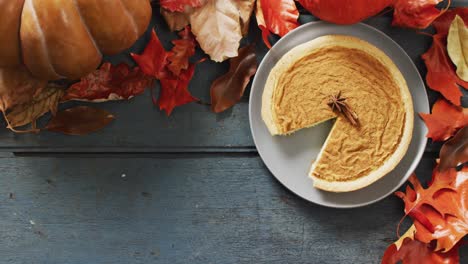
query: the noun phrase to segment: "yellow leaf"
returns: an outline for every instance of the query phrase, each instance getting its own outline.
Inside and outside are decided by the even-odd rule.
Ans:
[[[457,74],[463,81],[468,81],[468,29],[465,25],[463,19],[457,15],[453,21],[450,27],[447,40],[447,47],[448,53],[452,61],[457,67]]]

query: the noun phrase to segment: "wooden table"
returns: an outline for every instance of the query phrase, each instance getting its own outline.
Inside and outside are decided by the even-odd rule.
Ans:
[[[45,132],[38,135],[16,135],[2,129],[0,133],[0,249],[1,263],[110,263],[311,263],[378,263],[386,248],[396,237],[396,227],[403,214],[403,203],[393,196],[367,207],[349,210],[340,210],[321,207],[300,199],[283,187],[268,171],[257,154],[249,129],[247,95],[233,109],[218,115],[212,114],[206,106],[192,104],[176,109],[170,118],[153,107],[148,93],[127,102],[107,103],[100,106],[116,114],[117,119],[111,126],[96,134],[82,137],[71,137]],[[365,21],[395,39],[408,53],[423,75],[426,71],[420,56],[430,45],[431,39],[412,30],[390,27],[390,17],[382,16]],[[190,88],[195,96],[209,102],[209,83],[227,69],[228,65],[206,62],[198,68]],[[439,146],[430,144],[416,172],[422,178],[429,178]],[[168,32],[163,22],[155,18],[154,22],[166,45],[175,35]],[[132,50],[140,52],[147,39],[147,35]],[[266,48],[258,44],[259,60],[265,54]],[[130,61],[129,57],[119,56],[111,61]],[[315,20],[312,16],[302,15],[301,22]],[[468,251],[466,247],[462,250],[462,259],[468,260]],[[258,30],[253,26],[256,33],[250,39],[259,41]],[[436,99],[436,93],[429,92],[431,103]]]

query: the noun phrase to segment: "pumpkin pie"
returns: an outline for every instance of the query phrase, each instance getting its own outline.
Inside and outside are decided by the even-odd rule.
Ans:
[[[413,106],[412,99],[405,80],[398,68],[386,54],[371,44],[355,37],[336,35],[329,35],[320,37],[296,47],[283,56],[271,71],[265,86],[262,101],[262,117],[271,135],[289,135],[298,130],[311,127],[329,120],[334,120],[334,124],[318,156],[312,164],[309,175],[313,180],[314,187],[331,192],[344,192],[356,190],[367,186],[383,177],[396,167],[405,154],[410,143],[413,130]]]

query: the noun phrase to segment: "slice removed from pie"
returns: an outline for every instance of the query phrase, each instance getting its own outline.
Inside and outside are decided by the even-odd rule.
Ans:
[[[296,47],[283,56],[270,73],[264,89],[262,101],[262,117],[271,135],[288,135],[298,130],[311,127],[331,119],[336,120],[325,143],[310,170],[309,176],[313,179],[314,187],[331,192],[347,192],[363,188],[383,177],[396,167],[406,153],[412,137],[414,116],[412,99],[405,80],[398,68],[386,54],[371,44],[358,38],[340,35],[329,35],[320,37]],[[330,100],[339,95],[349,111],[342,110],[342,105],[332,109]],[[356,124],[349,115],[354,116]]]

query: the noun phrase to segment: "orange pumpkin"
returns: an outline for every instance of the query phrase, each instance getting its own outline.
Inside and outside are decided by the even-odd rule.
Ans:
[[[99,66],[103,55],[112,55],[120,52],[130,47],[145,31],[151,18],[152,9],[149,0],[0,0],[0,9],[4,15],[0,16],[0,35],[2,39],[0,43],[0,67],[10,67],[19,65],[24,63],[31,73],[37,77],[49,80],[53,80],[62,78],[77,79],[91,72]]]

